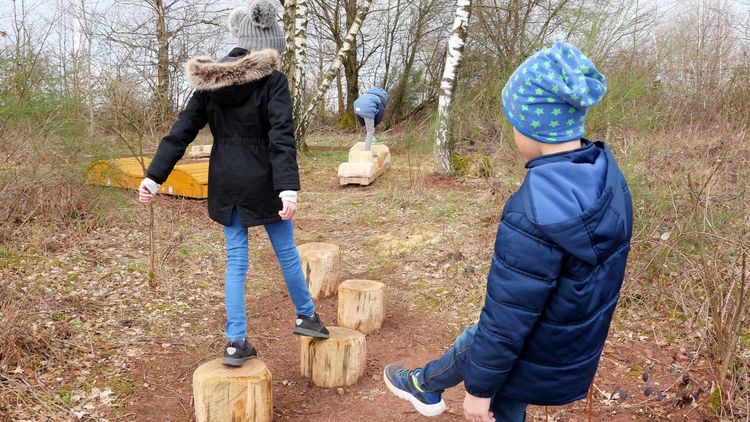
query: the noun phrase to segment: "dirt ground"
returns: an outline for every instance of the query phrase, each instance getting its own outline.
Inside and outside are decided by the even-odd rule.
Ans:
[[[441,354],[465,326],[476,321],[483,301],[484,282],[503,201],[516,188],[521,176],[513,174],[492,186],[483,179],[442,179],[429,175],[430,171],[398,156],[390,170],[370,187],[339,187],[334,170],[345,155],[339,152],[321,152],[300,157],[303,187],[296,225],[296,242],[326,241],[340,246],[343,254],[342,279],[363,278],[386,283],[387,318],[381,331],[367,336],[368,373],[357,385],[342,390],[317,388],[299,375],[299,339],[291,334],[294,313],[270,245],[262,229],[251,229],[251,264],[246,288],[250,336],[273,375],[274,417],[281,421],[406,421],[423,419],[409,405],[388,393],[382,381],[382,368],[393,361],[413,368]],[[40,362],[38,369],[14,368],[17,380],[22,377],[50,398],[48,408],[13,410],[9,418],[35,420],[46,411],[57,415],[53,420],[193,421],[191,381],[192,371],[206,361],[220,356],[223,343],[223,236],[220,226],[208,219],[204,201],[160,197],[157,212],[161,268],[157,289],[149,288],[145,279],[148,246],[145,228],[145,211],[133,203],[135,194],[125,192],[129,212],[110,227],[93,231],[70,244],[70,239],[29,238],[29,242],[44,242],[46,251],[23,271],[2,273],[24,287],[42,286],[56,306],[39,310],[38,324],[51,324],[58,336],[57,346],[70,358],[62,366]],[[659,319],[625,290],[593,385],[593,421],[653,420],[691,421],[708,419],[709,369],[704,357],[692,353],[703,337],[689,322]],[[528,421],[587,421],[586,400],[561,407],[530,407]],[[444,395],[449,410],[436,421],[461,420],[462,386],[458,386]],[[336,297],[315,301],[325,323],[336,324]],[[641,282],[637,263],[631,266],[626,284]]]

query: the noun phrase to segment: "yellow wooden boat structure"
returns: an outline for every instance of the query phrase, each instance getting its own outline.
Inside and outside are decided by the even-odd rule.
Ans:
[[[144,175],[142,167],[137,157],[127,157],[100,161],[93,164],[87,171],[85,180],[88,184],[131,189],[137,189]],[[188,162],[176,165],[166,180],[161,186],[159,193],[183,197],[202,199],[207,198],[208,192],[208,160],[193,162]],[[143,157],[146,168],[151,163],[151,158]]]

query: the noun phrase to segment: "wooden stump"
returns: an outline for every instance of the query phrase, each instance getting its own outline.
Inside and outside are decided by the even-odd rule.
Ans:
[[[384,284],[376,281],[366,280],[348,280],[341,283],[338,290],[338,325],[357,330],[364,334],[379,330],[381,328],[385,313],[385,303]]]
[[[303,269],[310,293],[313,299],[326,298],[336,294],[340,276],[341,258],[340,248],[336,245],[325,243],[316,242],[302,245],[298,247]]]
[[[273,414],[271,379],[271,374],[264,362],[257,358],[245,362],[241,368],[231,368],[223,365],[220,358],[205,363],[196,369],[193,375],[193,389],[196,418],[196,422],[218,422],[229,421],[260,422],[271,421]]]
[[[391,159],[389,149],[386,145],[372,145],[370,151],[364,151],[364,142],[358,142],[349,150],[348,161],[339,165],[338,170],[338,175],[341,185],[353,184],[366,185],[370,184],[385,172],[387,166]],[[376,158],[373,153],[377,153]]]
[[[333,326],[328,328],[330,332],[330,338],[326,340],[317,340],[307,337],[301,337],[301,375],[312,380],[315,385],[322,387],[341,387],[355,384],[364,375],[366,368],[366,343],[365,336],[360,332],[346,328]]]

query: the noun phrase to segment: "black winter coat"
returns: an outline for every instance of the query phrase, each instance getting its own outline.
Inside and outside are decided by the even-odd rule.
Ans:
[[[163,183],[199,131],[208,123],[214,139],[209,166],[208,193],[208,211],[211,218],[222,225],[229,226],[232,207],[237,207],[242,225],[247,227],[281,221],[278,212],[283,206],[278,194],[285,190],[300,190],[295,144],[291,100],[286,76],[277,70],[279,66],[279,55],[274,49],[252,52],[236,47],[222,61],[217,62],[208,57],[195,57],[186,64],[186,78],[196,90],[169,133],[161,140],[156,154],[147,171],[147,176],[158,183]]]

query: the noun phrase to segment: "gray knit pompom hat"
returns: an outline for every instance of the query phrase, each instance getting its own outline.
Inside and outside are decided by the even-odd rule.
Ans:
[[[278,7],[275,0],[249,0],[246,6],[237,7],[230,13],[228,21],[228,28],[233,35],[238,38],[238,46],[251,51],[258,51],[264,49],[274,49],[280,52],[285,51],[285,35],[281,27],[278,23],[277,15]]]

